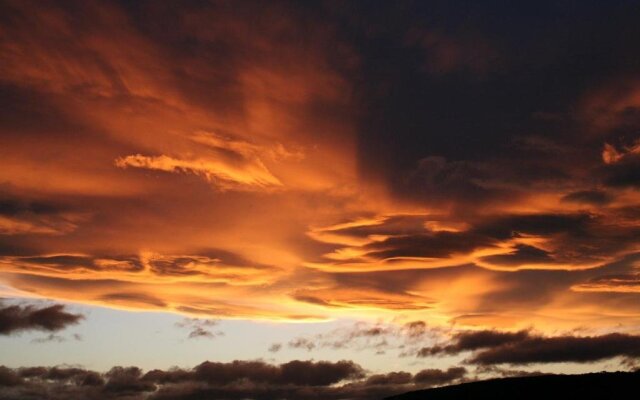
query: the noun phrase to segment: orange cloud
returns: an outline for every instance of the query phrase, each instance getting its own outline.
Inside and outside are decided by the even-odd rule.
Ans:
[[[282,186],[281,182],[267,170],[267,169],[260,161],[256,161],[251,165],[245,166],[240,168],[226,165],[217,160],[207,160],[203,159],[189,160],[183,160],[170,157],[165,155],[157,156],[145,156],[138,154],[116,159],[115,163],[118,167],[123,168],[131,167],[164,171],[169,172],[176,172],[180,171],[203,176],[208,180],[223,190],[227,189],[249,187],[255,187],[259,188],[263,187]]]
[[[332,25],[317,25],[281,5],[261,5],[248,19],[240,7],[184,5],[167,32],[140,26],[124,7],[109,3],[79,2],[69,5],[6,1],[7,21],[0,27],[1,77],[7,112],[0,123],[0,196],[0,235],[0,271],[3,284],[33,295],[132,309],[154,310],[232,318],[317,321],[345,316],[419,315],[442,324],[498,325],[557,324],[566,317],[566,325],[615,319],[617,294],[636,291],[636,279],[627,258],[639,249],[638,196],[626,179],[624,189],[591,177],[593,171],[618,166],[637,156],[639,145],[602,145],[602,137],[592,153],[546,138],[523,140],[498,149],[482,131],[462,145],[494,150],[495,154],[480,161],[441,155],[425,140],[409,156],[391,145],[405,128],[415,140],[448,135],[449,130],[409,123],[405,127],[380,122],[358,80],[360,56]],[[461,71],[486,76],[499,53],[488,43],[437,33],[418,34],[413,41],[428,57],[427,79],[445,80]],[[582,108],[596,111],[594,125],[617,126],[624,111],[638,105],[636,89],[596,96]],[[445,102],[432,99],[413,108],[398,104],[399,121]],[[637,302],[625,302],[623,323],[637,323]],[[163,6],[151,2],[139,6],[148,15],[163,15]],[[387,94],[394,84],[378,78],[373,92]],[[374,148],[376,156],[367,161],[367,145]],[[454,119],[446,110],[442,125]],[[483,107],[472,118],[484,119]],[[376,141],[387,134],[390,142]]]

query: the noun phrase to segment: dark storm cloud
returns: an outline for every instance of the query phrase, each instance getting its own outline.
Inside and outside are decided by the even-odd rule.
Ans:
[[[573,116],[575,107],[586,93],[609,78],[635,74],[640,63],[636,50],[640,31],[633,21],[640,13],[640,9],[633,2],[616,2],[606,5],[592,0],[578,4],[569,2],[541,2],[535,11],[520,4],[464,4],[454,7],[441,2],[420,3],[407,7],[374,6],[362,11],[352,30],[368,27],[367,35],[362,34],[360,46],[365,61],[360,89],[368,105],[361,121],[360,161],[366,171],[384,176],[397,194],[429,201],[448,194],[452,201],[473,199],[477,204],[491,199],[493,191],[476,180],[471,172],[463,173],[471,180],[455,179],[428,180],[420,186],[418,181],[404,180],[426,156],[440,157],[455,165],[464,165],[478,160],[504,166],[492,180],[513,176],[513,170],[521,169],[530,176],[515,183],[533,182],[537,184],[549,181],[549,170],[558,171],[553,175],[575,176],[575,165],[596,165],[602,142],[592,136],[583,136],[584,126]],[[535,135],[539,142],[555,141],[562,147],[580,151],[537,162],[541,155],[532,153],[530,148],[513,148],[512,143]],[[599,133],[615,135],[620,133],[604,131]]]
[[[0,335],[8,335],[24,331],[34,330],[47,331],[58,331],[75,324],[79,323],[84,317],[80,314],[76,314],[67,312],[64,305],[56,304],[49,306],[23,305],[4,305],[0,303]]]
[[[528,331],[506,332],[490,330],[461,332],[452,337],[452,344],[421,349],[417,354],[420,357],[444,354],[454,355],[465,352],[473,352],[467,362],[474,364],[486,365],[501,364],[538,364],[564,362],[586,363],[621,357],[636,359],[640,357],[640,336],[618,333],[614,333],[597,336],[575,336],[571,335],[553,336],[545,336]]]

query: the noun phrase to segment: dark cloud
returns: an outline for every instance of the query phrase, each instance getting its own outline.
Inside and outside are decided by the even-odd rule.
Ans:
[[[17,370],[17,372],[21,378],[30,379],[36,378],[44,380],[60,381],[73,383],[79,386],[99,386],[105,383],[102,376],[96,372],[80,368],[69,367],[71,368],[57,367],[33,367],[21,368]]]
[[[404,324],[403,328],[407,336],[411,339],[415,339],[423,337],[427,332],[427,324],[423,321],[411,321]]]
[[[257,269],[274,268],[258,263],[252,263],[245,258],[232,252],[205,250],[202,254],[188,255],[163,255],[157,254],[143,261],[139,255],[110,255],[102,254],[88,255],[66,254],[47,255],[11,256],[7,255],[5,259],[26,269],[37,271],[47,270],[52,268],[61,271],[77,270],[98,271],[104,271],[109,270],[127,272],[143,272],[146,266],[153,273],[159,276],[200,276],[207,275],[206,270],[212,270],[216,269],[224,273],[224,268],[235,267]],[[104,300],[129,300],[158,305],[163,302],[159,299],[149,298],[145,300],[142,296],[136,299],[136,294],[122,293],[106,294]]]
[[[0,397],[8,400],[44,398],[59,399],[70,398],[86,400],[126,398],[130,400],[155,399],[188,399],[211,398],[264,400],[273,399],[297,399],[372,400],[412,390],[442,385],[460,380],[466,376],[466,369],[455,366],[446,370],[429,369],[413,374],[402,371],[369,375],[358,365],[350,361],[327,362],[301,361],[297,360],[278,365],[268,364],[261,361],[236,361],[228,363],[204,362],[192,369],[171,368],[166,370],[155,369],[145,373],[136,367],[114,367],[104,374],[76,367],[33,367],[13,369],[0,366]]]
[[[424,369],[415,374],[413,378],[415,382],[430,386],[446,384],[462,378],[467,374],[467,370],[463,367],[452,367],[446,370],[432,369]]]
[[[220,323],[216,320],[211,319],[207,319],[185,318],[184,320],[175,324],[178,327],[182,328],[186,328],[190,330],[188,338],[192,339],[197,338],[204,338],[213,339],[220,336],[224,336],[224,332],[220,331],[214,331],[211,329]]]
[[[575,269],[582,265],[588,267],[611,260],[633,250],[637,244],[640,231],[636,226],[633,210],[628,208],[621,209],[604,209],[600,212],[516,213],[487,213],[482,216],[470,217],[466,220],[430,218],[423,216],[404,217],[396,220],[384,219],[379,223],[365,224],[321,231],[320,236],[328,232],[332,234],[367,238],[366,243],[350,245],[363,255],[348,260],[329,261],[338,269],[342,263],[361,265],[379,260],[391,265],[403,258],[421,258],[426,261],[451,258],[457,255],[470,255],[478,249],[501,253],[476,258],[478,264],[484,267],[493,267],[505,269],[534,268],[538,265],[548,269],[560,268]],[[326,306],[333,305],[322,298],[300,291],[297,296],[304,301]],[[532,237],[539,239],[538,243],[526,243],[526,239]],[[510,249],[510,252],[499,252],[499,248]],[[407,226],[407,231],[403,233],[402,224]],[[335,251],[326,258],[335,256]]]
[[[455,253],[464,253],[472,251],[477,248],[490,246],[494,244],[494,240],[488,237],[471,233],[445,232],[436,232],[417,235],[392,237],[379,242],[374,242],[363,247],[369,251],[367,255],[381,259],[397,257],[412,257],[443,258]]]
[[[376,355],[385,354],[389,351],[399,350],[403,354],[412,352],[408,349],[413,349],[421,344],[426,340],[434,339],[442,333],[439,328],[429,326],[423,321],[416,320],[401,324],[391,322],[387,323],[380,321],[373,323],[369,323],[361,321],[353,324],[340,326],[328,332],[307,337],[296,337],[287,344],[292,348],[304,349],[308,351],[325,349],[340,350],[346,349],[371,352]],[[276,343],[274,350],[279,350],[282,345]]]
[[[406,384],[412,381],[413,378],[411,373],[405,372],[391,372],[386,374],[380,374],[372,375],[367,378],[366,383],[372,385],[377,385],[400,384]]]
[[[33,330],[48,331],[52,332],[61,330],[69,326],[79,323],[84,317],[80,314],[76,314],[67,312],[64,305],[56,304],[49,306],[21,305],[8,305],[4,306],[0,303],[0,334],[7,335],[23,331]]]
[[[640,292],[640,273],[631,273],[629,274],[605,275],[592,278],[585,282],[578,283],[572,287],[575,290],[591,291],[614,292]]]
[[[140,272],[145,269],[137,256],[108,256],[66,255],[62,254],[60,255],[52,255],[11,257],[11,262],[22,265],[26,269],[40,270],[44,268],[53,268],[61,271],[78,270],[91,270],[96,271],[108,268],[119,271]],[[122,294],[123,298],[127,295]]]
[[[52,334],[50,334],[44,337],[36,338],[35,338],[31,340],[31,343],[39,343],[56,342],[60,343],[66,341],[66,338],[60,335]]]
[[[476,374],[486,374],[490,376],[513,377],[539,376],[544,374],[543,372],[535,370],[532,371],[528,370],[520,370],[504,368],[496,365],[478,365],[475,369]]]
[[[78,227],[77,223],[82,212],[86,212],[85,207],[77,204],[69,204],[66,199],[56,199],[32,194],[18,189],[14,186],[0,181],[0,230],[0,235],[15,235],[24,236],[33,234],[38,235],[58,235],[72,232]]]
[[[588,363],[618,357],[625,357],[633,359],[640,357],[640,336],[619,333],[615,333],[598,336],[574,336],[570,335],[556,336],[543,336],[527,330],[515,332],[504,332],[492,330],[462,332],[454,335],[452,339],[453,344],[423,348],[416,354],[420,357],[424,357],[443,354],[453,355],[465,352],[474,352],[467,361],[473,364],[487,365],[500,364],[528,364],[564,362]]]
[[[628,88],[635,80],[640,59],[633,54],[637,44],[624,40],[628,36],[640,38],[640,32],[632,21],[640,14],[637,5],[627,2],[605,5],[592,1],[578,5],[568,2],[544,2],[533,17],[527,7],[505,6],[499,3],[453,7],[443,2],[432,2],[408,7],[370,6],[358,13],[359,19],[350,28],[363,58],[361,93],[368,110],[360,120],[360,159],[362,170],[382,176],[398,196],[411,197],[421,189],[418,182],[404,179],[425,156],[439,157],[454,165],[444,167],[430,166],[429,171],[442,171],[443,179],[426,180],[423,202],[446,195],[466,204],[482,205],[500,191],[487,187],[482,175],[465,172],[462,179],[456,179],[456,170],[463,170],[467,165],[490,164],[498,165],[492,181],[513,177],[515,171],[522,171],[518,184],[533,183],[525,192],[559,177],[578,177],[585,166],[596,166],[603,135],[634,136],[637,130],[636,104],[620,105],[620,98],[630,97]],[[618,94],[604,98],[602,107],[590,110],[588,128],[594,135],[585,135],[585,121],[575,117],[576,104],[603,82],[629,75],[627,84],[622,83]],[[542,142],[557,142],[554,147],[569,148],[560,158],[556,152],[545,156],[528,148],[513,148],[512,143],[535,135]],[[610,130],[594,124],[591,116],[609,108],[625,116],[626,126]],[[620,24],[609,24],[597,16],[607,15]],[[542,46],[541,37],[545,39],[554,46]],[[367,31],[358,36],[358,28]],[[390,16],[386,24],[383,16]]]
[[[329,385],[345,380],[351,380],[363,377],[365,373],[360,366],[350,361],[341,361],[334,363],[321,361],[317,362],[295,360],[277,366],[258,361],[234,361],[230,363],[205,362],[195,367],[192,372],[183,378],[219,385],[228,384],[240,380],[248,380],[256,383],[287,384],[317,386]]]
[[[582,204],[601,206],[609,204],[613,200],[613,196],[605,191],[599,190],[583,190],[569,193],[562,198],[562,201],[573,203]]]
[[[421,215],[395,215],[386,217],[380,223],[376,223],[364,225],[345,227],[338,227],[324,230],[327,232],[346,236],[359,237],[366,237],[370,235],[389,235],[393,236],[419,234],[424,232],[425,228],[425,223],[432,218]]]
[[[528,336],[528,331],[510,332],[503,332],[491,330],[484,330],[480,331],[471,331],[458,333],[453,336],[453,343],[448,345],[422,348],[418,353],[418,357],[424,357],[443,354],[457,354],[466,351],[471,351],[490,347],[494,347],[522,340]]]
[[[189,334],[189,338],[214,338],[218,335],[217,334],[205,329],[201,327],[195,327]]]
[[[360,366],[350,361],[340,361],[335,363],[325,362],[318,362],[292,361],[281,365],[281,377],[279,378],[281,382],[300,385],[321,386],[328,385],[342,381],[364,377],[364,372]]]
[[[66,207],[52,202],[47,202],[40,200],[33,200],[12,196],[7,193],[2,191],[4,185],[0,185],[0,215],[13,217],[15,216],[38,215],[54,215],[66,210]]]
[[[268,351],[274,353],[275,353],[281,350],[282,348],[282,344],[280,343],[273,343],[273,344],[269,346]]]
[[[631,188],[640,188],[640,155],[637,154],[627,155],[627,156],[615,163],[608,165],[603,168],[604,172],[604,183],[610,187]]]
[[[493,187],[483,182],[490,176],[490,172],[486,170],[485,166],[469,161],[449,161],[440,156],[431,156],[419,160],[417,167],[409,175],[403,185],[414,190],[411,195],[426,202],[441,203],[461,203],[465,204],[471,199],[479,203],[495,202],[499,200],[503,201],[507,198],[514,197],[514,192],[505,189]]]
[[[563,362],[574,362],[583,363],[592,362],[619,357],[625,357],[636,358],[640,357],[640,337],[631,335],[615,333],[601,336],[586,337],[566,336],[552,337],[530,336],[521,341],[511,343],[482,351],[471,357],[470,362],[477,364],[525,364]]]
[[[314,342],[306,338],[295,338],[288,343],[288,347],[296,349],[305,349],[309,351],[313,350],[316,346]]]
[[[4,366],[0,366],[0,387],[5,386],[15,386],[21,384],[22,380],[20,376],[13,370]]]
[[[116,393],[119,395],[136,394],[142,392],[153,392],[157,387],[151,382],[142,380],[142,370],[137,367],[120,367],[118,366],[111,369],[105,374],[107,381],[103,388],[104,391],[108,393]]]
[[[517,245],[513,252],[509,253],[482,257],[479,259],[494,265],[516,267],[521,265],[538,264],[547,264],[555,262],[555,261],[551,253],[533,246],[523,245]]]
[[[484,234],[497,239],[506,239],[518,234],[541,235],[545,236],[554,234],[563,233],[578,235],[586,231],[593,216],[585,213],[563,214],[541,214],[530,214],[498,215],[485,217],[483,222],[477,224],[473,231],[479,234]]]

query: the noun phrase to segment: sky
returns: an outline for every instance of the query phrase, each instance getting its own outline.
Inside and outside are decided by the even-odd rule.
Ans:
[[[255,399],[374,399],[411,390],[492,377],[637,369],[640,363],[640,13],[638,1],[309,1],[0,1],[0,366],[0,398]]]

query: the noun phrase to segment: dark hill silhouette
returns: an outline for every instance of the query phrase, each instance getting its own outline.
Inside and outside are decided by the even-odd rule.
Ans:
[[[590,400],[600,399],[607,400],[640,398],[640,370],[635,372],[594,373],[579,375],[547,375],[505,378],[486,380],[411,392],[386,398],[386,400],[462,400],[471,399],[475,400],[488,399],[496,400],[503,399],[509,399],[526,400],[530,399],[541,400],[564,399],[569,400]]]

